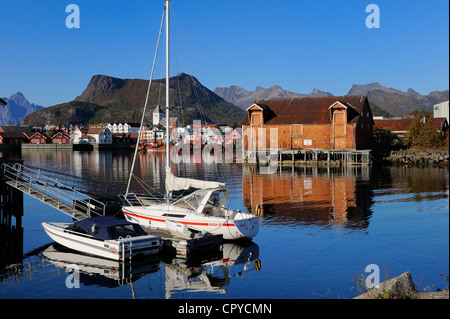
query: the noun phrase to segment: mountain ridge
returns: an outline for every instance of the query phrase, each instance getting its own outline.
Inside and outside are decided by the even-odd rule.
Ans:
[[[17,92],[8,98],[5,97],[1,98],[6,101],[7,105],[0,108],[0,125],[15,125],[20,123],[23,118],[32,113],[39,110],[45,107],[32,103],[27,100],[22,92]]]
[[[258,85],[254,91],[249,91],[243,88],[236,85],[233,85],[227,88],[225,87],[217,87],[214,91],[217,95],[223,98],[227,101],[244,109],[251,105],[255,100],[265,98],[279,98],[302,97],[316,97],[335,96],[329,92],[321,91],[315,88],[310,94],[305,94],[284,90],[278,85],[275,85],[269,88],[264,88],[259,86]]]
[[[376,113],[385,115],[398,116],[417,110],[424,110],[428,111],[432,110],[433,105],[445,101],[449,99],[449,90],[437,91],[433,91],[426,95],[421,95],[410,87],[406,92],[396,89],[386,87],[377,82],[374,82],[362,85],[354,83],[346,95],[367,95],[372,108],[376,110]],[[228,87],[217,87],[214,92],[229,102],[245,109],[258,99],[269,98],[292,97],[310,97],[335,96],[331,93],[314,89],[311,93],[306,94],[283,90],[280,86],[276,85],[266,89],[258,86],[254,91],[249,91],[236,85],[232,85]]]
[[[124,122],[133,123],[140,122],[146,98],[149,81],[141,79],[122,79],[105,75],[97,74],[91,78],[85,90],[71,102],[64,103],[49,107],[23,119],[22,124],[29,125],[41,125],[46,124],[54,118],[58,119],[59,123],[76,123],[85,125],[103,123]],[[245,111],[226,101],[205,87],[193,76],[183,73],[170,78],[169,88],[170,92],[171,117],[178,117],[182,125],[192,124],[192,120],[200,120],[204,123],[222,123],[231,125],[235,123],[240,123],[245,115]],[[165,79],[158,79],[152,81],[147,110],[145,116],[146,123],[152,123],[152,113],[157,105],[165,105]],[[67,108],[66,116],[60,112]]]

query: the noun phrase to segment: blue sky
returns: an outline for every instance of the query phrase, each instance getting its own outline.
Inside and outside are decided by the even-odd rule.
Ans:
[[[269,87],[276,84],[287,90],[308,94],[315,88],[344,96],[354,84],[376,83],[406,91],[409,87],[424,95],[431,91],[449,89],[449,2],[445,0],[412,1],[400,0],[318,0],[314,1],[292,0],[172,0],[172,22],[173,54],[172,75],[182,72],[192,74],[211,90],[223,86],[238,85],[248,90],[254,90],[256,86]],[[30,101],[39,105],[48,106],[70,101],[83,92],[93,74],[102,74],[123,78],[139,78],[148,79],[163,9],[163,0],[55,0],[51,1],[25,0],[0,0],[0,97],[7,97],[19,91]],[[64,8],[72,3],[80,7],[80,29],[68,29],[65,23],[67,15]],[[380,7],[380,29],[366,28],[366,6],[373,3]],[[162,62],[159,58],[155,78],[163,77]]]

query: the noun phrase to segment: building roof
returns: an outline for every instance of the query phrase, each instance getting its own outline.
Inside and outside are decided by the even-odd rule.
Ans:
[[[89,128],[86,133],[87,134],[98,134],[103,131],[107,129],[109,132],[109,128],[105,127],[89,127]]]
[[[254,104],[264,111],[264,124],[331,124],[330,113],[329,107],[338,102],[347,108],[348,119],[347,123],[356,123],[365,103],[369,103],[366,96],[341,96],[339,97],[310,97],[288,98],[257,100]],[[243,125],[249,125],[248,116],[243,119]]]
[[[398,119],[379,119],[375,120],[374,130],[386,128],[393,132],[407,132],[409,127],[415,119],[413,118],[402,118]],[[437,130],[442,130],[449,126],[445,117],[440,117],[438,118],[430,118],[426,119],[427,122],[431,122],[432,126]]]
[[[40,132],[36,132],[31,136],[28,138],[31,139],[36,137],[43,138],[41,137],[45,138],[47,138],[49,137],[44,134]]]
[[[29,139],[24,133],[18,132],[0,132],[0,136],[2,136],[2,138],[15,139]]]
[[[407,131],[409,126],[410,126],[414,119],[406,118],[403,118],[399,119],[379,119],[375,120],[375,123],[374,130],[386,128],[384,129],[388,129],[393,132],[400,132]]]
[[[24,133],[28,136],[30,136],[34,134],[31,129],[27,126],[13,125],[4,125],[0,128],[6,133]]]

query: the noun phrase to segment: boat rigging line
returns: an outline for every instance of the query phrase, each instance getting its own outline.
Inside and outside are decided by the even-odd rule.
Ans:
[[[159,47],[162,30],[164,22],[164,18],[166,13],[166,8],[164,8],[162,16],[161,24],[159,32],[158,39],[157,43],[154,57],[152,67],[149,83],[147,91],[146,99],[143,112],[142,115],[139,132],[133,159],[130,175],[129,177],[125,194],[125,199],[128,195],[129,189],[132,177],[134,176],[134,168],[137,155],[139,147],[139,145],[142,133],[142,128],[146,111],[146,110],[148,103],[150,92],[156,60]],[[167,11],[168,13],[168,8]]]

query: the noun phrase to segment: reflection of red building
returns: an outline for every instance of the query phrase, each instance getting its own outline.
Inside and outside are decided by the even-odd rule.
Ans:
[[[242,183],[244,204],[249,211],[254,211],[256,205],[260,205],[264,216],[273,215],[272,219],[288,225],[290,222],[294,225],[300,223],[325,224],[341,225],[347,222],[350,217],[355,219],[355,216],[367,215],[369,207],[365,204],[357,204],[361,199],[358,194],[356,176],[351,173],[347,174],[336,172],[330,173],[326,172],[320,173],[317,168],[305,168],[298,171],[292,171],[273,174],[260,174],[256,172],[252,172],[250,167],[243,167]],[[366,193],[362,201],[370,200],[370,194]],[[352,213],[359,210],[358,214]],[[302,170],[310,170],[306,173]]]

